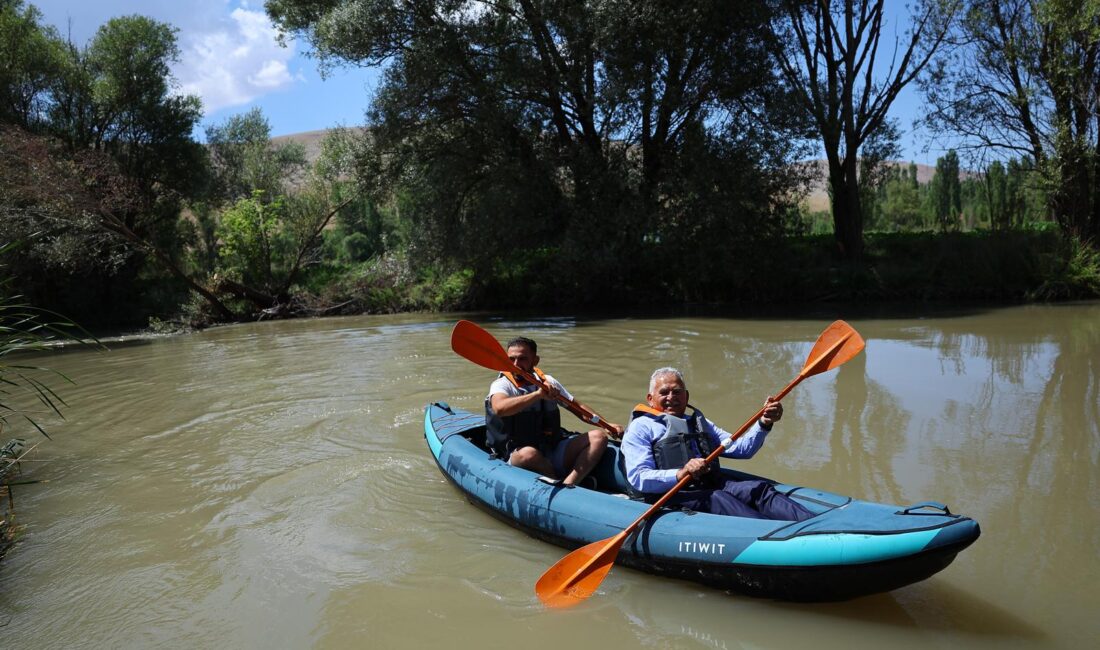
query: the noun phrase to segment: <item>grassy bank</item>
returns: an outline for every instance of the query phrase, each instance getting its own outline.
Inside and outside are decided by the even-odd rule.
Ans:
[[[543,249],[536,263],[513,265],[506,274],[498,270],[480,276],[472,270],[413,269],[403,258],[384,257],[348,267],[324,266],[315,268],[300,289],[310,303],[330,313],[381,313],[525,307],[563,309],[687,302],[729,303],[805,302],[966,301],[982,300],[1010,302],[1100,298],[1100,253],[1066,239],[1053,229],[1003,232],[931,233],[868,233],[864,261],[855,265],[839,258],[832,235],[812,235],[785,239],[769,249],[739,260],[743,263],[702,267],[691,259],[667,263],[667,255],[655,248],[639,257],[656,263],[639,265],[638,260],[624,261],[613,279],[607,273],[579,279],[577,274],[560,274],[570,280],[558,280],[549,270],[557,269],[561,252]]]

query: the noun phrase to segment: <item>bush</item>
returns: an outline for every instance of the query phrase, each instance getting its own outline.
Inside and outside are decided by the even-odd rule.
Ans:
[[[341,242],[339,253],[339,259],[344,262],[361,262],[367,260],[373,254],[375,247],[371,239],[365,234],[359,232],[355,232],[343,238]]]

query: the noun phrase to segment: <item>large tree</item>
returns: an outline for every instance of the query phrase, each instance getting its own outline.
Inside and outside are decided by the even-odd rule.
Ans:
[[[923,84],[931,109],[927,122],[938,131],[959,139],[960,151],[1004,157],[1020,156],[1030,159],[1043,177],[1049,210],[1067,233],[1087,241],[1100,239],[1100,23],[1100,4],[1094,0],[966,0],[965,18],[951,31],[951,49],[944,51],[941,63]]]
[[[154,258],[176,278],[185,278],[181,256],[190,224],[180,216],[183,201],[205,189],[206,150],[190,136],[202,112],[197,97],[177,94],[169,67],[179,55],[173,27],[139,16],[116,18],[103,25],[85,48],[61,40],[53,30],[37,25],[35,11],[16,12],[19,2],[5,2],[0,5],[0,34],[19,36],[19,41],[49,54],[51,66],[42,65],[43,56],[7,57],[17,67],[0,73],[0,96],[18,98],[4,120],[13,127],[4,129],[4,164],[0,171],[0,189],[13,199],[2,206],[6,217],[0,224],[0,237],[9,240],[35,238],[9,256],[19,290],[40,305],[62,310],[90,323],[93,317],[140,318],[142,308],[126,311],[155,293],[142,291],[138,278],[156,277],[165,300],[175,299],[171,291],[186,291],[186,281],[176,286],[151,272],[147,262]],[[77,194],[95,196],[95,200],[66,198],[73,188],[84,187]],[[21,169],[47,160],[55,171]],[[41,175],[41,182],[27,184],[24,172]],[[117,188],[94,187],[106,178]],[[50,179],[72,181],[72,188]]]
[[[261,191],[268,201],[280,196],[294,180],[300,180],[307,164],[304,146],[296,142],[272,143],[269,123],[260,108],[254,108],[242,114],[231,116],[221,123],[206,127],[206,137],[214,174],[216,199],[232,201],[250,198],[255,191]]]
[[[179,56],[175,27],[141,16],[114,17],[100,27],[85,49],[70,43],[65,72],[53,83],[50,127],[74,150],[89,148],[106,152],[118,163],[120,171],[136,182],[144,200],[140,214],[124,215],[128,225],[139,230],[166,221],[170,222],[179,214],[179,200],[203,189],[206,153],[191,135],[202,114],[198,96],[177,94],[170,68]]]
[[[887,125],[887,113],[901,90],[916,78],[939,47],[954,9],[952,1],[922,0],[912,9],[912,23],[907,33],[889,46],[889,36],[883,44],[884,0],[776,0],[779,10],[773,20],[772,50],[804,110],[810,115],[827,160],[828,180],[836,241],[845,258],[860,259],[863,249],[863,211],[859,177],[861,151],[866,144]]]
[[[762,36],[768,8],[764,2],[580,1],[349,0],[341,2],[268,0],[267,12],[285,32],[306,37],[325,62],[385,66],[384,78],[367,115],[370,132],[364,177],[373,182],[376,195],[389,190],[398,196],[403,213],[415,222],[413,248],[419,260],[449,254],[480,270],[513,269],[525,258],[514,251],[562,251],[560,282],[572,294],[585,278],[600,277],[609,288],[632,266],[628,252],[648,242],[669,246],[689,242],[736,244],[738,228],[761,234],[775,228],[772,197],[779,197],[790,138],[778,134],[789,127]]]
[[[951,150],[944,156],[937,159],[935,174],[931,182],[930,192],[933,212],[942,231],[955,230],[959,227],[959,218],[962,211],[962,205],[959,158],[955,150]]]
[[[23,7],[21,0],[0,0],[0,122],[14,124],[27,128],[40,126],[45,121],[49,86],[58,73],[62,56],[60,41],[52,28],[41,24],[41,13],[33,6]]]

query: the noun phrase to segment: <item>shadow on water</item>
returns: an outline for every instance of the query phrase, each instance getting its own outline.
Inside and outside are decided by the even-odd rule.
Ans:
[[[944,582],[934,580],[919,587],[920,595],[915,597],[907,590],[883,594],[878,594],[840,603],[799,604],[795,603],[770,603],[774,607],[807,615],[900,628],[909,628],[978,636],[996,640],[1014,639],[1041,640],[1046,637],[1041,630],[1023,621],[1017,616],[988,600]]]
[[[943,583],[923,584],[916,599],[908,590],[870,596],[838,603],[792,603],[754,599],[732,594],[698,592],[693,599],[690,586],[682,594],[666,588],[661,599],[640,593],[606,595],[602,604],[597,596],[586,607],[597,613],[595,618],[622,618],[621,625],[632,630],[645,645],[656,647],[684,647],[685,640],[704,647],[729,648],[801,647],[811,640],[821,647],[847,646],[843,639],[859,638],[867,646],[925,644],[929,635],[954,639],[969,638],[994,648],[1007,641],[1041,642],[1047,639],[1043,631],[1025,622],[1008,611],[971,593]]]

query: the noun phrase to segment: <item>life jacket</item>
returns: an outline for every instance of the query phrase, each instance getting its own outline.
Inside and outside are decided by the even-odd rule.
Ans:
[[[526,409],[513,415],[504,417],[497,415],[491,406],[490,397],[485,400],[487,432],[487,444],[498,457],[506,460],[514,450],[527,446],[535,447],[547,456],[565,436],[561,428],[560,412],[556,403],[549,400],[540,400]],[[501,372],[500,376],[506,377],[515,387],[524,393],[529,393],[538,389],[537,385],[525,382],[521,384],[521,379],[508,372]],[[545,382],[547,377],[536,367],[533,372]]]
[[[647,417],[661,424],[665,430],[651,444],[656,469],[681,469],[691,458],[706,458],[715,449],[703,425],[703,414],[689,404],[692,413],[684,419],[652,408],[645,404],[637,404],[632,413],[632,419],[639,417]],[[710,463],[711,469],[702,479],[691,481],[685,488],[690,489],[708,488],[720,481],[720,463],[716,459]]]

